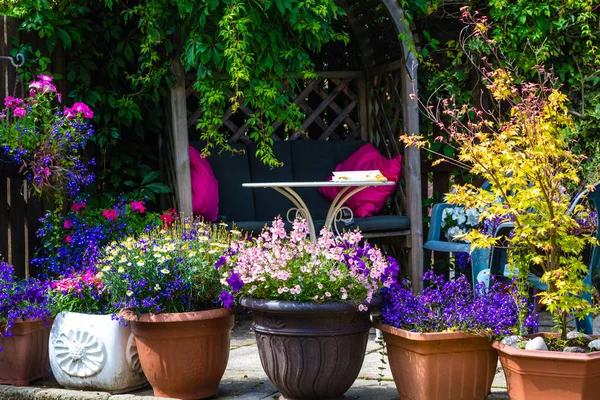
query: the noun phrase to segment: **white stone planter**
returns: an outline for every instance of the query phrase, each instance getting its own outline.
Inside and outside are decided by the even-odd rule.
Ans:
[[[113,393],[121,393],[133,390],[142,386],[147,382],[140,365],[134,337],[129,326],[125,326],[111,319],[111,315],[91,315],[69,312],[62,312],[57,315],[51,330],[49,342],[49,354],[52,371],[58,383],[66,388],[75,389],[107,391]]]

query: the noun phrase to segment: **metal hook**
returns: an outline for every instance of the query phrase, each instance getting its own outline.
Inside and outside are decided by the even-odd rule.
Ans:
[[[15,59],[13,57],[9,56],[0,56],[0,59],[5,59],[10,61],[13,67],[18,68],[22,67],[25,63],[25,56],[21,53],[17,53],[15,57],[18,63],[19,64],[15,63]]]

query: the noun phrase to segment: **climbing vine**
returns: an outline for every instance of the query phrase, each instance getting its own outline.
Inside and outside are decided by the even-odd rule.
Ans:
[[[258,110],[245,121],[248,131],[247,135],[257,146],[257,157],[270,166],[279,165],[272,151],[273,137],[276,124],[283,124],[288,135],[300,130],[303,112],[289,97],[301,80],[316,78],[310,55],[319,51],[324,44],[333,41],[348,42],[348,35],[333,29],[332,21],[344,14],[333,0],[227,0],[164,0],[142,3],[134,2],[122,12],[125,22],[136,18],[141,35],[140,75],[131,78],[142,87],[149,88],[168,75],[173,57],[181,62],[186,72],[195,74],[194,89],[200,94],[199,103],[202,113],[197,124],[201,139],[206,143],[205,153],[216,147],[229,147],[227,138],[218,130],[229,107],[234,114],[242,107]],[[114,0],[105,0],[108,7],[117,6]]]

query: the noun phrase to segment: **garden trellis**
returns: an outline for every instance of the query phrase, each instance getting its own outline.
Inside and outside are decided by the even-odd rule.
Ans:
[[[408,250],[409,271],[416,289],[420,289],[423,266],[423,247],[421,165],[419,150],[411,148],[402,149],[397,140],[400,133],[419,134],[419,114],[417,100],[417,61],[413,37],[399,2],[392,0],[370,0],[357,2],[341,0],[337,3],[346,11],[345,29],[351,36],[351,43],[342,53],[346,55],[354,51],[360,61],[353,70],[320,71],[316,80],[302,83],[292,99],[304,112],[303,131],[288,133],[276,122],[273,140],[346,140],[359,139],[371,141],[384,155],[391,156],[403,153],[404,159],[403,173],[405,184],[404,191],[399,184],[400,190],[392,205],[392,212],[409,216],[411,224],[409,233],[402,246]],[[188,151],[188,138],[202,112],[198,107],[197,97],[192,88],[193,75],[187,77],[179,60],[176,56],[172,63],[175,81],[165,105],[168,121],[161,145],[163,173],[174,189],[171,201],[185,214],[191,214],[191,192]],[[255,110],[242,106],[235,114],[231,109],[224,114],[221,132],[229,137],[229,143],[248,142],[246,120]],[[326,59],[321,65],[331,68],[338,60]],[[323,49],[322,56],[327,57],[327,49]]]

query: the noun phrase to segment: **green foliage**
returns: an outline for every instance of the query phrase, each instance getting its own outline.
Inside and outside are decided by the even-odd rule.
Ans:
[[[166,81],[158,82],[151,90],[139,91],[134,88],[128,78],[138,74],[138,58],[140,54],[140,35],[137,29],[137,20],[125,24],[120,16],[122,9],[110,10],[100,1],[51,0],[21,0],[10,3],[10,14],[22,20],[21,30],[36,34],[45,44],[45,48],[33,48],[29,42],[21,43],[14,37],[12,55],[21,52],[26,55],[26,66],[20,70],[22,80],[27,81],[39,73],[57,69],[52,63],[53,58],[65,60],[66,68],[64,76],[53,74],[58,79],[63,79],[68,89],[68,96],[75,101],[82,101],[90,106],[95,112],[94,124],[96,131],[86,150],[96,158],[98,166],[96,185],[93,192],[102,193],[107,202],[115,201],[119,194],[134,191],[136,196],[144,196],[152,200],[156,194],[165,193],[167,187],[155,181],[142,183],[150,171],[155,171],[158,166],[156,146],[158,133],[163,129],[162,108],[158,101],[165,94]]]
[[[580,157],[573,153],[570,145],[575,127],[567,106],[568,98],[552,86],[554,82],[553,76],[540,67],[536,67],[538,83],[526,82],[512,71],[502,68],[495,68],[483,58],[480,73],[492,103],[491,108],[480,109],[458,106],[453,99],[442,100],[438,110],[431,107],[425,109],[427,116],[457,144],[458,156],[457,165],[465,166],[474,174],[490,182],[490,190],[481,190],[471,184],[455,185],[446,198],[449,203],[480,209],[482,219],[499,218],[514,222],[514,235],[508,238],[510,263],[518,265],[520,277],[526,281],[530,265],[539,266],[543,271],[541,281],[548,285],[548,289],[539,294],[541,301],[560,323],[559,328],[564,338],[566,334],[566,318],[572,311],[579,320],[597,310],[581,295],[590,291],[583,281],[588,269],[581,259],[581,253],[586,244],[597,243],[588,232],[578,235],[571,234],[577,227],[575,215],[582,210],[581,204],[571,211],[571,198],[565,189],[580,186]],[[486,248],[496,244],[499,239],[481,231],[473,230],[464,236],[472,244],[472,248]],[[476,17],[470,20],[469,33],[488,43],[486,20]],[[428,144],[420,139],[404,135],[403,140],[408,144],[421,146]],[[502,61],[502,56],[495,46],[490,45],[489,52]]]
[[[151,90],[170,78],[172,57],[178,58],[186,71],[195,73],[194,89],[200,94],[199,105],[202,112],[197,125],[202,140],[206,141],[205,153],[215,146],[229,148],[227,138],[218,131],[228,107],[235,113],[243,106],[259,110],[246,120],[249,138],[257,144],[257,154],[263,162],[271,166],[279,165],[273,154],[272,145],[276,122],[283,123],[289,135],[301,129],[302,111],[289,97],[299,80],[314,78],[314,66],[310,58],[311,52],[318,52],[325,43],[332,41],[348,42],[348,36],[334,31],[330,23],[343,13],[333,0],[262,0],[251,2],[239,0],[228,1],[210,0],[165,0],[139,3],[128,2],[122,14],[125,22],[136,20],[141,37],[139,47],[140,74],[131,77],[133,82],[146,90]],[[111,0],[105,0],[108,7],[115,8],[121,5]]]
[[[570,101],[569,105],[571,113],[577,117],[574,121],[577,128],[578,143],[573,144],[573,150],[590,157],[588,164],[595,166],[586,168],[586,176],[597,179],[597,159],[592,160],[600,143],[600,59],[597,46],[600,38],[600,31],[597,27],[600,11],[597,0],[553,0],[541,2],[534,0],[488,0],[475,3],[467,2],[447,5],[433,4],[426,12],[407,3],[408,8],[421,13],[416,23],[421,45],[420,95],[422,99],[453,96],[459,106],[463,104],[483,109],[489,105],[489,98],[482,94],[483,85],[476,71],[482,57],[488,57],[490,62],[499,67],[511,65],[523,79],[537,81],[537,66],[545,66],[547,70],[553,69],[557,82]],[[504,54],[503,61],[492,60],[486,43],[478,36],[463,37],[462,24],[466,6],[485,12],[492,27],[489,37]],[[429,122],[425,120],[422,132],[432,132],[430,140],[443,133]],[[446,147],[438,142],[437,147]]]

